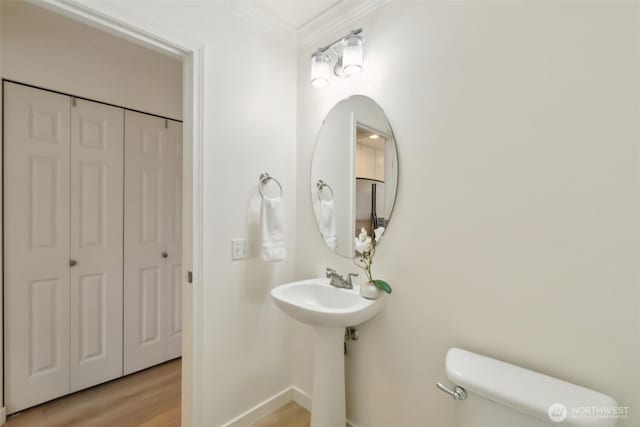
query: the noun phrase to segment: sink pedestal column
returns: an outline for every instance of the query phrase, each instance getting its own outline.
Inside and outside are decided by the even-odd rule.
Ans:
[[[346,423],[344,354],[344,328],[315,327],[314,374],[313,379],[314,383],[313,388],[311,418],[311,427],[345,427]]]

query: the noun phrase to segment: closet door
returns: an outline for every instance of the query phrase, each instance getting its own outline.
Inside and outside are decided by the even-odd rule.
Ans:
[[[170,150],[165,120],[136,112],[126,111],[125,116],[125,234],[124,289],[124,373],[128,374],[162,362],[166,360],[167,341],[166,336],[167,288],[170,280],[167,274],[168,245],[167,224],[169,219],[167,192],[171,184],[166,169],[168,155]]]
[[[170,215],[167,231],[167,262],[165,266],[168,270],[166,331],[167,329],[167,359],[172,359],[181,356],[182,346],[182,289],[184,277],[182,266],[182,123],[168,120],[168,144],[169,150],[166,169],[168,174],[169,184],[166,212]]]
[[[4,281],[5,301],[5,385],[7,411],[12,413],[68,393],[70,389],[69,376],[69,276],[70,134],[70,97],[9,83],[5,83],[4,160],[4,198],[5,224]]]
[[[123,370],[122,342],[123,336],[123,172],[124,110],[89,101],[77,100],[71,111],[71,251],[70,288],[70,380],[72,392],[122,376]]]

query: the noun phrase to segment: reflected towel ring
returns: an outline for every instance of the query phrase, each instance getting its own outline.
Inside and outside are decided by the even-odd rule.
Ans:
[[[334,193],[330,185],[325,182],[322,180],[318,180],[317,184],[317,193],[318,199],[322,201],[321,192],[324,187],[328,188],[331,194],[331,199],[332,201],[334,197]]]
[[[265,198],[265,196],[263,192],[263,187],[269,180],[273,180],[278,186],[280,190],[280,197],[284,196],[283,195],[283,190],[282,186],[279,181],[275,178],[269,175],[269,174],[265,172],[260,175],[258,188],[260,193],[263,198]]]

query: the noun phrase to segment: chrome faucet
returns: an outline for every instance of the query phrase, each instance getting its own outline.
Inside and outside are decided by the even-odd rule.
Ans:
[[[336,271],[328,267],[325,274],[327,278],[330,278],[330,285],[338,288],[353,289],[352,277],[356,277],[359,275],[355,273],[349,273],[346,281],[343,276],[339,275]]]

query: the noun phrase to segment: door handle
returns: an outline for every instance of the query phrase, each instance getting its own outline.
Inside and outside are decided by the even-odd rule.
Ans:
[[[163,251],[161,255],[163,258],[167,258],[168,257],[168,253],[165,251],[164,252]]]
[[[76,266],[77,265],[77,261],[72,259],[69,262],[69,266],[72,267]]]

